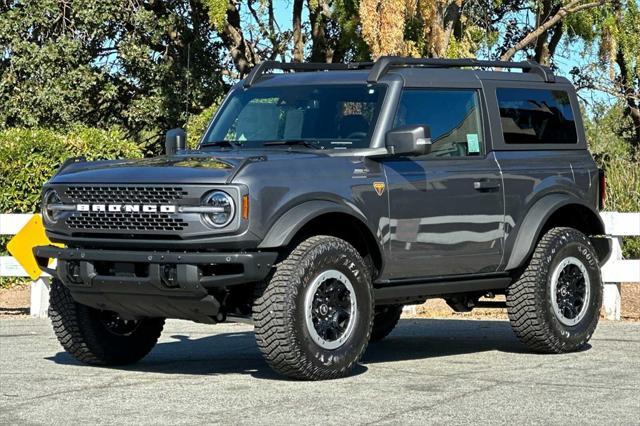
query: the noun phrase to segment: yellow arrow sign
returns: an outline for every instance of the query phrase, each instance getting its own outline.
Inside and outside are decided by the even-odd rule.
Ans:
[[[46,235],[42,220],[40,215],[34,215],[27,223],[7,244],[7,250],[23,268],[33,281],[37,279],[41,276],[41,271],[37,263],[32,251],[35,246],[52,244]],[[63,246],[59,244],[53,244],[61,247]]]

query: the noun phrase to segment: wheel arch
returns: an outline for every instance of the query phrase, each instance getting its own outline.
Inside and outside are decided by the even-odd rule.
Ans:
[[[353,245],[363,256],[370,255],[374,271],[374,278],[383,267],[384,259],[382,246],[367,225],[366,218],[362,217],[361,213],[349,206],[326,200],[316,200],[305,202],[293,207],[276,220],[267,233],[265,237],[258,247],[259,249],[276,248],[285,248],[294,246],[305,239],[314,235],[329,235],[343,239]]]
[[[601,266],[607,260],[610,254],[610,243],[608,239],[599,237],[605,233],[604,223],[596,209],[590,206],[575,196],[564,193],[554,193],[543,197],[534,203],[527,213],[518,230],[505,269],[510,270],[521,267],[530,257],[538,241],[551,228],[561,226],[571,227],[580,231],[590,237],[598,256]]]

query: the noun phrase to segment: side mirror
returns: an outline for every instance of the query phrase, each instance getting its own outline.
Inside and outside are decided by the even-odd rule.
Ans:
[[[186,149],[186,133],[184,129],[181,128],[171,129],[172,130],[167,131],[165,139],[165,153],[168,155],[173,155],[182,150]]]
[[[399,127],[391,130],[386,134],[386,139],[385,144],[390,155],[418,156],[427,154],[431,152],[431,134],[429,126],[425,125],[412,125]]]

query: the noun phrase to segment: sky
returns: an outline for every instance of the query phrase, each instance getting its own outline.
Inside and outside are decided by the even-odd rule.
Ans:
[[[568,46],[559,45],[554,59],[558,70],[556,74],[570,79],[570,71],[575,67],[580,67],[593,58],[580,58],[578,52],[585,52],[588,50],[582,41]],[[292,0],[274,0],[274,12],[278,23],[283,30],[289,30],[292,26]],[[581,90],[579,94],[584,102],[588,105],[594,102],[606,102],[613,105],[615,98],[609,95],[598,91],[590,90]],[[303,22],[307,22],[307,9],[303,8]],[[485,58],[479,57],[479,59],[487,59]],[[525,58],[516,58],[516,60]]]

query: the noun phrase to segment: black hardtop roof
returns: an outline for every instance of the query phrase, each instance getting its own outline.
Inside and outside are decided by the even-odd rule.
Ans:
[[[350,83],[374,83],[382,79],[387,74],[398,74],[408,83],[418,83],[422,81],[445,81],[453,83],[477,83],[481,80],[545,82],[570,83],[566,78],[555,76],[550,68],[531,61],[516,62],[484,61],[472,59],[429,59],[394,57],[382,57],[375,62],[363,63],[332,64],[320,63],[290,63],[271,61],[262,62],[254,67],[241,84],[245,87],[249,87],[259,82],[269,85]],[[505,70],[519,69],[524,72],[494,71],[486,71],[481,68],[497,68]],[[272,70],[295,71],[282,73],[271,73]]]

